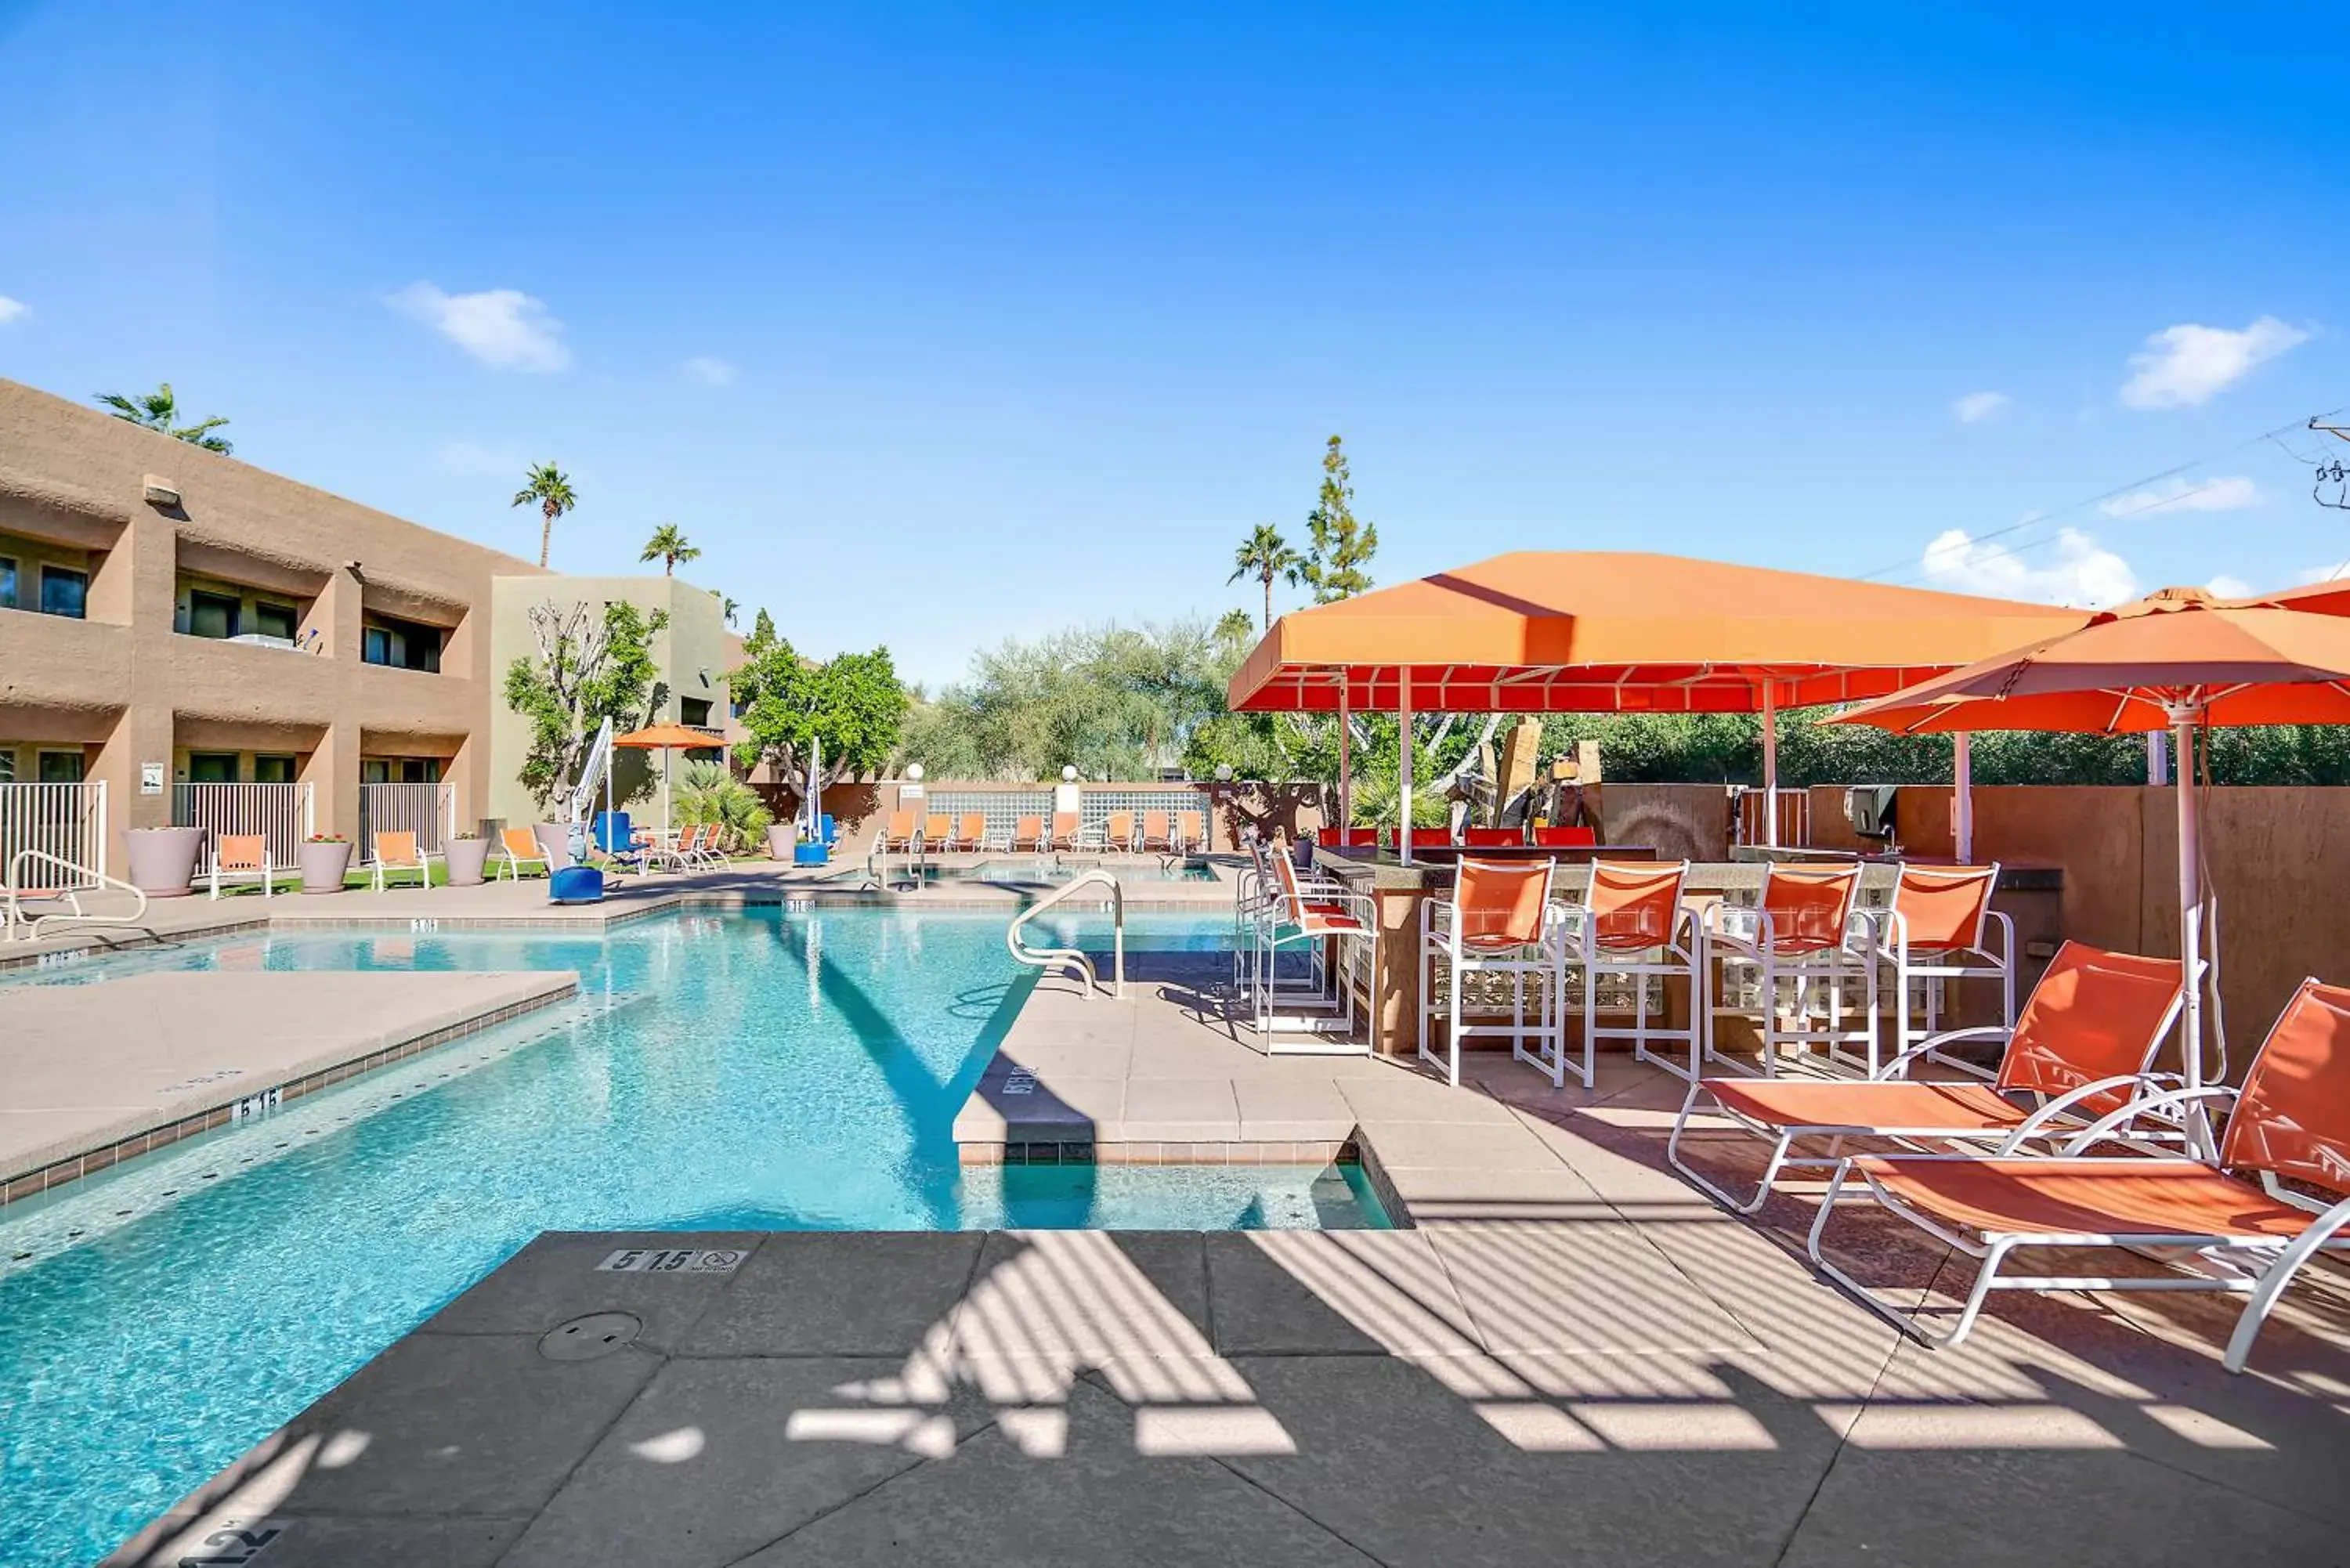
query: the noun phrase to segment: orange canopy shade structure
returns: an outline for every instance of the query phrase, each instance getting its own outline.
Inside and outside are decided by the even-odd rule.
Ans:
[[[2079,627],[2082,611],[1654,554],[1525,551],[1282,617],[1231,681],[1230,707],[1247,711],[1750,711],[1878,696],[1944,670]]]
[[[1904,732],[1991,730],[2121,733],[2170,729],[2177,756],[2182,955],[2191,963],[2181,1026],[2189,1087],[2199,1079],[2205,914],[2194,762],[2196,732],[2206,724],[2343,723],[2350,714],[2350,589],[2324,585],[2319,588],[2224,602],[2196,587],[2168,588],[2134,603],[2092,616],[2080,628],[1975,663],[1836,715],[1831,722],[1863,723]]]
[[[720,747],[724,743],[722,736],[713,732],[669,721],[614,738],[614,746],[636,749],[705,749]]]

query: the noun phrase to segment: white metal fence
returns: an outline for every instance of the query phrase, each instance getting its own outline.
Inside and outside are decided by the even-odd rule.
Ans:
[[[38,850],[102,876],[108,872],[108,804],[104,781],[75,783],[0,783],[0,879],[5,879],[19,850]],[[45,889],[81,884],[54,867],[32,866],[26,870],[25,888]]]
[[[275,865],[288,867],[297,864],[299,845],[315,831],[315,787],[309,783],[256,784],[200,783],[173,785],[172,825],[205,828],[207,832],[197,867],[200,874],[209,868],[215,843],[225,835],[261,835],[266,841],[270,857]]]
[[[359,786],[359,832],[355,849],[363,859],[373,857],[375,834],[384,831],[411,831],[417,834],[420,849],[437,855],[454,834],[455,798],[453,786],[446,784],[378,784]]]

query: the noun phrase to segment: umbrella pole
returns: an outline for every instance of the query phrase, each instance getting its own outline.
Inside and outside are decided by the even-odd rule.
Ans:
[[[1961,866],[1972,864],[1973,856],[1973,814],[1971,795],[1971,763],[1970,733],[1959,731],[1954,736],[1954,817],[1953,821],[1956,859]]]
[[[1337,714],[1338,731],[1338,805],[1342,844],[1346,841],[1345,835],[1351,827],[1351,775],[1349,690],[1347,680],[1342,670]]]
[[[2203,904],[2200,878],[2199,827],[2193,729],[2194,709],[2186,703],[2169,704],[2176,757],[2180,936],[2185,986],[2180,1024],[2184,1087],[2190,1092],[2202,1086],[2202,1024],[2204,998]],[[2215,1155],[2207,1112],[2199,1102],[2189,1102],[2186,1122],[2190,1153],[2208,1158]]]
[[[1400,746],[1399,782],[1399,845],[1402,864],[1412,864],[1413,722],[1410,667],[1400,667],[1399,671],[1399,725]]]
[[[1765,805],[1764,845],[1773,848],[1779,847],[1780,836],[1777,806],[1777,789],[1775,681],[1766,677],[1761,684],[1761,721]]]

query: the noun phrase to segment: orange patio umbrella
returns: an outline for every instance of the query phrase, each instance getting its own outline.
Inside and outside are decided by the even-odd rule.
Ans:
[[[613,746],[642,750],[660,750],[663,753],[662,787],[662,832],[667,833],[671,825],[670,753],[676,750],[693,750],[715,748],[723,744],[723,737],[710,731],[674,722],[662,722],[613,739]]]
[[[1282,617],[1230,682],[1229,706],[1242,711],[1442,711],[1760,712],[1763,717],[1765,788],[1775,797],[1775,710],[1877,696],[2003,649],[2080,626],[2083,611],[1655,554],[1524,551]],[[1409,814],[1410,749],[1405,747],[1402,784]],[[1347,732],[1341,726],[1342,782]]]
[[[2080,628],[1978,662],[1834,716],[1832,722],[1868,724],[1906,733],[1998,730],[2122,734],[2169,730],[2177,754],[2181,948],[2191,970],[2181,1022],[2189,1087],[2200,1082],[2205,918],[2193,742],[2207,724],[2350,723],[2350,589],[2339,587],[2223,602],[2195,587],[2174,587],[2092,618]]]

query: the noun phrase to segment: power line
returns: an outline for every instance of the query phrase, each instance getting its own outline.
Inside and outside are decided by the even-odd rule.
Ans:
[[[2010,525],[1969,537],[1970,546],[2047,524],[2210,463],[2242,449],[2278,438],[2290,431],[2308,429],[2307,420],[2295,420],[2188,462],[2124,483],[2052,512],[2034,514]],[[1904,569],[1917,575],[1903,580],[1905,584],[1918,581],[1932,574],[1918,572],[1919,562],[1914,558],[1896,563],[1860,575],[1858,580],[1873,580]],[[2178,501],[2212,486],[2208,484],[2112,515],[2121,518],[2177,504]],[[1970,558],[1977,560],[1999,559],[2053,541],[2061,535]],[[2312,417],[2324,420],[2344,410],[2337,409]]]

